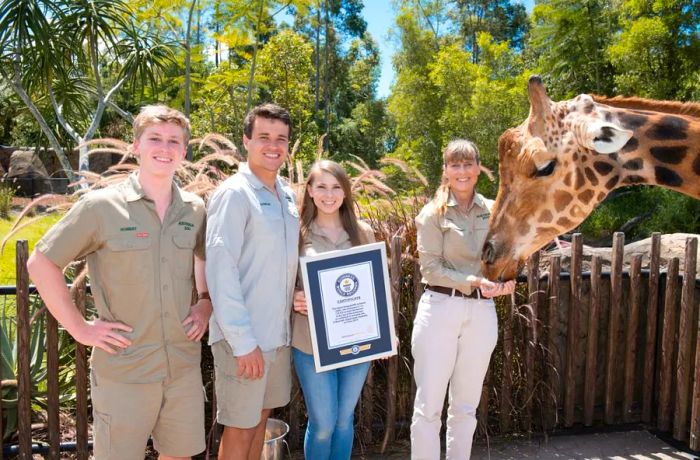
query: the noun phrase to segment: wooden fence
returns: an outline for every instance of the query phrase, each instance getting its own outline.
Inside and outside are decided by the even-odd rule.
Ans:
[[[683,274],[677,257],[670,260],[666,271],[660,271],[660,235],[654,234],[648,269],[642,270],[642,255],[634,255],[627,270],[623,270],[624,234],[615,234],[611,269],[603,271],[600,257],[592,256],[589,270],[583,271],[582,236],[574,234],[569,272],[562,270],[562,261],[558,255],[542,270],[538,254],[528,261],[528,277],[521,279],[512,302],[500,300],[497,305],[501,330],[477,413],[480,435],[547,432],[581,426],[639,424],[666,432],[695,450],[700,450],[700,372],[700,320],[699,316],[700,284],[696,278],[697,239],[687,239]],[[418,265],[397,236],[390,243],[392,289],[398,333],[401,343],[399,357],[373,364],[359,405],[356,432],[359,447],[380,443],[383,452],[396,438],[408,435],[415,387],[411,377],[410,330],[421,288]],[[30,362],[30,288],[26,271],[27,245],[22,241],[17,243],[17,327],[18,433],[17,447],[19,459],[32,458],[32,422]],[[62,444],[59,422],[58,357],[59,330],[56,321],[46,312],[47,443],[44,447],[48,458],[59,458]],[[76,423],[75,449],[79,460],[89,458],[87,349],[77,343],[74,360],[76,397],[73,416]],[[299,447],[305,422],[303,397],[295,384],[291,404],[276,413],[290,423],[290,446]],[[212,422],[216,407],[211,382],[213,374],[208,347],[204,347],[203,369],[208,390],[207,417]],[[74,301],[83,312],[87,303],[85,283],[73,286]],[[209,447],[215,446],[218,430],[209,430]]]

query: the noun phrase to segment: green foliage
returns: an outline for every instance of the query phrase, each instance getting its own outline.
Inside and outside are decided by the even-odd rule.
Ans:
[[[15,264],[16,256],[16,240],[27,239],[30,253],[34,246],[47,230],[60,219],[61,214],[55,213],[53,214],[40,217],[29,226],[19,230],[19,232],[12,236],[0,253],[0,286],[10,286],[15,284],[16,270]],[[8,220],[0,219],[0,235],[4,236],[9,234],[13,222]]]
[[[15,305],[6,301],[0,319],[0,376],[2,380],[2,425],[4,429],[2,436],[3,441],[8,441],[16,436],[18,417],[18,347]],[[48,409],[46,354],[47,350],[46,333],[46,316],[44,304],[39,296],[35,295],[31,299],[28,313],[31,323],[30,328],[29,359],[32,412]],[[72,365],[75,352],[74,343],[64,330],[59,330],[58,349],[58,389],[59,401],[64,403],[75,400],[74,371]]]
[[[648,237],[654,232],[661,231],[665,233],[700,233],[700,201],[685,195],[664,188],[644,186],[646,187],[628,187],[614,191],[581,225],[580,230],[589,240],[607,242],[614,232],[624,230],[629,241],[641,239]]]
[[[11,208],[12,202],[13,197],[14,199],[15,189],[8,184],[0,183],[0,219],[8,219]]]

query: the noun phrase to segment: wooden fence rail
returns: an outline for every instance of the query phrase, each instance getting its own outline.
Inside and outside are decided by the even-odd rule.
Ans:
[[[669,260],[667,270],[660,272],[660,234],[653,235],[651,254],[629,258],[629,270],[624,270],[624,235],[615,234],[611,267],[605,270],[599,257],[592,256],[589,269],[584,270],[582,238],[577,233],[572,240],[570,266],[563,268],[562,256],[554,256],[543,265],[537,255],[528,262],[528,279],[522,278],[513,299],[500,299],[497,304],[501,331],[478,410],[479,434],[529,433],[564,429],[574,426],[596,426],[641,423],[668,433],[694,450],[700,449],[700,322],[699,314],[700,284],[696,277],[697,239],[688,238],[683,266],[677,258]],[[415,387],[411,377],[410,328],[422,287],[416,261],[406,249],[407,243],[396,237],[389,244],[391,283],[398,335],[402,340],[399,357],[373,364],[356,416],[359,447],[381,440],[383,450],[396,438],[408,435]],[[32,324],[29,281],[26,270],[27,242],[17,242],[17,325],[14,336],[17,342],[18,434],[12,441],[21,460],[32,458],[32,392],[37,390],[30,376],[30,348]],[[54,318],[46,311],[45,332],[46,399],[48,409],[42,417],[48,427],[44,449],[46,458],[59,459],[62,445],[59,412],[59,352],[60,330]],[[73,411],[77,459],[89,458],[89,405],[87,347],[76,345],[74,363],[76,397]],[[289,440],[291,447],[300,447],[306,411],[297,385],[290,405],[277,414],[292,423]],[[87,299],[85,282],[78,283],[71,288],[75,303],[84,313]],[[207,404],[208,421],[214,420],[215,402],[212,396]],[[209,452],[215,451],[218,430],[210,432]],[[209,367],[204,376],[210,395],[212,374]],[[0,407],[0,422],[7,420],[8,407]],[[648,269],[642,270],[643,259],[648,261]]]

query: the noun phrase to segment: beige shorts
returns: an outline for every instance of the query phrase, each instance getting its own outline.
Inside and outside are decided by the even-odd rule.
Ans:
[[[163,455],[179,457],[190,457],[205,450],[204,405],[204,394],[200,370],[198,366],[196,370],[174,380],[167,379],[158,383],[137,384],[116,382],[91,375],[91,386],[93,409],[94,458],[102,460],[116,460],[143,459],[148,438],[152,436],[156,450]]]
[[[262,409],[270,409],[284,406],[289,403],[291,390],[291,367],[290,348],[285,346],[272,351],[263,353],[265,368],[263,378],[254,380],[237,377],[238,360],[232,353],[231,348],[225,340],[220,340],[211,346],[215,367],[215,384],[217,407],[217,420],[221,425],[239,428],[254,428],[260,421]]]

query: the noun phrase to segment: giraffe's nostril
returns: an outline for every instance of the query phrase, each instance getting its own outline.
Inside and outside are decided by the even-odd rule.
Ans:
[[[482,261],[488,264],[493,264],[495,257],[495,248],[493,242],[489,240],[485,242],[482,251],[482,258],[481,256]]]

